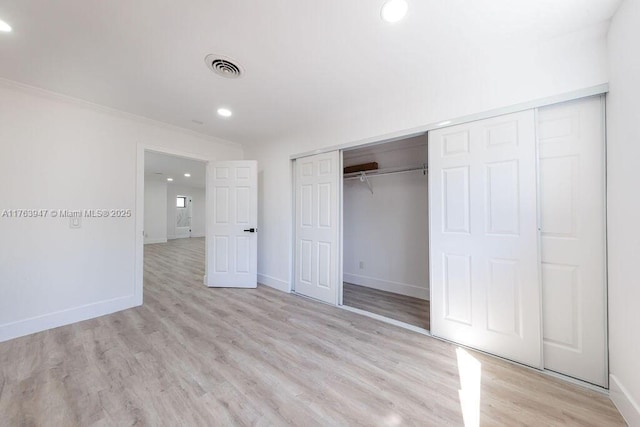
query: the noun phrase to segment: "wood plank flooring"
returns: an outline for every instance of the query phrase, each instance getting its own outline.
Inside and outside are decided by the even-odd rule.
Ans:
[[[360,309],[429,330],[430,328],[430,312],[429,301],[357,285],[345,282],[343,285],[343,304],[352,307]]]
[[[455,346],[351,312],[260,286],[256,289],[209,289],[202,285],[204,244],[203,239],[185,239],[145,247],[145,306],[0,343],[0,426],[36,426],[190,425],[329,426],[356,425],[379,426],[427,426],[464,425],[460,398],[473,414],[475,403],[467,391],[472,377],[459,370]],[[543,425],[613,426],[624,424],[608,397],[503,361],[469,351],[473,366],[481,370],[479,413],[482,424],[494,426]]]

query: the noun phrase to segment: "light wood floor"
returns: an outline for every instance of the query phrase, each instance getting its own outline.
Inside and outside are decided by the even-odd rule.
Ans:
[[[185,425],[337,426],[342,425],[392,426],[409,425],[463,425],[459,390],[461,386],[455,346],[354,313],[261,286],[254,290],[230,289],[208,289],[202,285],[204,244],[201,238],[145,246],[145,304],[141,307],[6,342],[0,344],[0,426]],[[480,419],[483,425],[557,425],[604,426],[624,424],[608,397],[491,357],[469,352],[481,365]]]
[[[393,293],[347,283],[343,283],[343,304],[352,307],[360,309],[429,330],[430,328],[430,312],[429,301]]]

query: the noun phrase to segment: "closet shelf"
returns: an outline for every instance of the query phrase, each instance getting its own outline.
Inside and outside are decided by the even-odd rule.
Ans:
[[[371,177],[381,175],[386,175],[403,173],[415,171],[422,171],[426,175],[427,171],[427,167],[426,163],[421,165],[407,166],[403,167],[387,168],[380,169],[360,172],[356,172],[344,174],[343,177],[345,180],[350,179],[361,179],[361,177]]]

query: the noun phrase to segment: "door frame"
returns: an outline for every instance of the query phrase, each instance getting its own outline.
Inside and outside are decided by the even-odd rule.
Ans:
[[[136,170],[135,217],[135,251],[134,260],[135,264],[134,273],[134,287],[133,291],[134,301],[134,306],[139,306],[143,304],[143,286],[144,264],[144,203],[145,175],[144,171],[145,165],[145,152],[152,152],[179,157],[191,160],[202,161],[205,165],[205,197],[208,197],[209,187],[206,183],[208,178],[207,175],[207,167],[210,159],[204,156],[160,146],[156,146],[149,144],[137,143]],[[205,257],[205,279],[207,271],[208,265],[206,254]],[[209,215],[205,204],[205,218]],[[206,221],[205,223],[205,240],[207,234]]]

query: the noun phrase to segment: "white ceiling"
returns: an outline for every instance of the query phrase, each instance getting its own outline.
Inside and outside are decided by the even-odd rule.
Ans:
[[[329,124],[362,105],[378,105],[381,109],[407,91],[430,93],[429,73],[435,66],[455,68],[456,60],[476,50],[502,44],[538,42],[600,23],[612,17],[621,0],[409,0],[409,15],[398,24],[387,24],[380,19],[381,0],[271,0],[193,0],[186,2],[167,0],[24,0],[18,1],[0,0],[0,18],[13,25],[13,33],[0,33],[0,76],[240,143],[254,144],[297,134],[313,123]],[[204,64],[204,57],[211,52],[235,58],[246,70],[245,76],[235,81],[216,77]],[[216,117],[215,110],[222,105],[232,109],[235,116],[226,120]]]
[[[145,154],[145,179],[152,180],[164,181],[171,185],[181,185],[204,189],[206,177],[206,164],[202,162],[154,152],[147,151]],[[191,177],[184,177],[185,172],[191,174]],[[173,182],[168,182],[166,178],[173,178]]]

